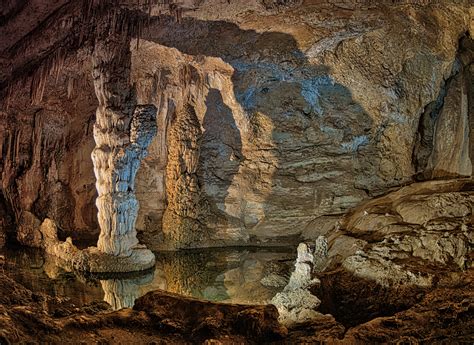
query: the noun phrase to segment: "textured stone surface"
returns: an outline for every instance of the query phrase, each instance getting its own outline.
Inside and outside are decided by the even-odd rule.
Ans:
[[[41,222],[35,215],[28,211],[24,211],[21,215],[18,222],[17,233],[17,240],[21,243],[33,247],[40,247],[42,242],[42,237],[40,232],[40,228]]]
[[[259,244],[298,242],[300,234],[313,239],[332,227],[328,217],[337,217],[363,200],[417,178],[432,178],[431,166],[438,166],[434,176],[444,176],[449,163],[448,175],[469,174],[469,162],[472,156],[472,139],[468,142],[465,100],[471,110],[472,88],[461,85],[470,81],[472,57],[469,38],[458,39],[472,29],[471,7],[468,2],[412,5],[403,4],[359,6],[350,1],[310,3],[279,2],[263,6],[261,1],[222,3],[216,0],[205,0],[178,23],[165,19],[145,30],[136,49],[136,40],[132,41],[132,80],[136,82],[138,103],[156,105],[158,132],[136,177],[136,196],[141,205],[136,224],[141,239],[151,246],[158,246],[163,241],[162,216],[167,206],[166,172],[169,134],[174,113],[192,98],[202,131],[201,153],[197,171],[201,191],[209,202],[210,215],[202,225],[212,245]],[[91,127],[96,100],[92,92],[89,62],[79,66],[67,60],[56,87],[51,77],[46,86],[43,104],[31,107],[26,90],[16,95],[16,104],[1,112],[2,190],[18,221],[22,211],[32,212],[40,221],[47,217],[54,219],[63,233],[83,238],[97,236],[98,228],[94,213],[94,178],[88,156],[92,150]],[[86,61],[87,51],[79,51],[77,61]]]
[[[291,275],[288,283],[285,287],[282,292],[276,294],[270,302],[276,306],[279,312],[279,321],[286,325],[291,325],[297,323],[301,323],[310,321],[322,315],[315,311],[321,302],[317,297],[309,291],[312,287],[320,283],[318,279],[313,277],[312,273],[314,261],[313,250],[309,248],[305,243],[300,243],[297,249],[297,257],[294,270]],[[320,247],[315,250],[319,252]]]
[[[135,224],[138,213],[139,205],[134,193],[135,189],[135,178],[141,161],[147,154],[147,149],[156,133],[156,108],[152,105],[144,105],[136,106],[133,89],[130,84],[130,75],[131,57],[129,37],[123,38],[120,34],[109,35],[105,38],[101,37],[96,41],[92,59],[95,91],[99,104],[97,109],[93,132],[96,145],[91,155],[94,166],[98,196],[96,202],[100,232],[97,248],[105,254],[123,257],[130,257],[138,243]]]
[[[337,261],[341,262],[344,269],[361,278],[372,280],[383,286],[409,286],[432,287],[436,282],[436,266],[441,271],[449,271],[462,272],[472,266],[472,248],[474,244],[472,234],[472,220],[474,200],[471,180],[465,180],[429,181],[412,185],[362,204],[344,217],[341,223],[341,229],[349,236],[366,240],[357,245],[354,252],[347,251],[344,246],[339,245],[329,249],[329,259],[333,264]],[[333,233],[332,243],[336,243],[337,238],[341,238],[341,233]]]
[[[82,250],[77,248],[73,243],[71,238],[69,237],[63,242],[58,239],[57,232],[57,227],[55,223],[49,219],[45,219],[40,228],[43,240],[41,241],[41,245],[47,253],[59,259],[60,264],[64,266],[69,270],[76,270],[80,272],[99,273],[121,273],[126,272],[145,271],[155,266],[155,255],[143,245],[135,245],[130,251],[129,256],[119,256],[112,254],[105,253],[97,247],[89,247]]]
[[[168,164],[166,168],[167,207],[163,217],[163,223],[164,243],[172,248],[183,248],[199,246],[199,243],[204,241],[203,227],[201,223],[206,214],[206,199],[202,196],[201,187],[197,173],[202,135],[199,121],[192,105],[186,104],[183,109],[178,110],[174,121],[171,125],[168,142]]]

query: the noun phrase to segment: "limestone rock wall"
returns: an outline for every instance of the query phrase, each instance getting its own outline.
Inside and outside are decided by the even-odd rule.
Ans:
[[[472,175],[472,163],[473,153],[472,148],[474,135],[472,129],[472,113],[469,108],[469,87],[471,80],[470,69],[473,63],[474,49],[474,42],[470,37],[465,37],[460,40],[460,45],[451,77],[446,80],[436,101],[429,104],[420,118],[420,123],[414,153],[415,168],[423,179],[441,178]]]
[[[24,245],[39,246],[40,234],[36,225],[46,218],[54,219],[64,234],[72,235],[76,238],[86,239],[97,236],[98,232],[95,204],[96,193],[94,183],[95,179],[90,154],[94,146],[92,131],[95,103],[92,85],[86,82],[90,88],[88,92],[84,92],[76,78],[75,84],[78,89],[75,99],[68,99],[66,89],[49,87],[50,96],[42,105],[32,106],[29,101],[27,92],[18,95],[15,105],[1,112],[0,131],[0,144],[2,153],[0,165],[2,176],[2,192],[6,208],[15,225],[10,240],[18,239]],[[58,83],[67,83],[67,77],[63,77]]]
[[[132,41],[132,81],[136,83],[138,103],[156,105],[158,132],[137,175],[135,188],[140,210],[136,224],[139,236],[144,243],[153,247],[163,242],[162,216],[168,204],[167,166],[172,150],[168,144],[175,113],[191,99],[203,134],[196,174],[200,191],[208,202],[209,213],[202,221],[209,244],[223,245],[298,241],[301,235],[314,238],[333,226],[342,213],[364,200],[411,181],[416,177],[431,178],[446,170],[451,175],[468,175],[473,145],[470,132],[472,125],[472,56],[460,53],[460,38],[472,36],[472,7],[466,2],[448,2],[441,4],[356,6],[348,1],[342,5],[334,2],[309,3],[289,2],[280,6],[263,6],[261,2],[239,1],[226,4],[213,0],[206,0],[179,23],[164,18],[144,31],[139,43]],[[77,233],[79,237],[98,232],[94,207],[94,177],[88,156],[93,147],[91,128],[86,126],[96,105],[91,85],[77,87],[88,83],[88,63],[80,67],[66,63],[68,71],[55,86],[52,80],[47,83],[44,105],[32,107],[25,102],[27,95],[18,95],[19,102],[2,113],[2,190],[18,221],[23,210],[30,212],[40,221],[46,217],[57,220],[62,230]],[[421,121],[431,106],[437,109],[438,121]],[[69,79],[74,86],[69,102],[65,91]],[[421,141],[429,142],[421,150],[415,149]],[[464,73],[457,73],[462,64]]]
[[[211,8],[201,10],[178,25],[169,22],[165,28],[152,28],[133,56],[136,66],[143,66],[133,71],[141,99],[152,97],[162,111],[159,116],[165,124],[172,116],[174,107],[179,108],[190,94],[195,98],[196,110],[203,132],[198,176],[213,216],[205,219],[210,239],[217,244],[270,243],[274,240],[288,242],[301,235],[312,237],[333,227],[338,216],[362,201],[413,180],[418,173],[414,155],[421,117],[427,105],[434,103],[443,94],[439,107],[441,117],[433,123],[427,159],[442,161],[455,169],[450,176],[469,175],[470,159],[465,147],[471,142],[467,121],[470,117],[461,100],[467,97],[454,81],[461,77],[458,67],[470,65],[472,57],[461,63],[460,39],[469,28],[469,15],[458,6],[424,6],[422,12],[410,6],[397,6],[381,9],[374,6],[370,11],[351,9],[335,11],[321,5],[310,8],[319,14],[297,19],[298,7],[286,11],[285,16],[294,19],[290,24],[282,18],[283,14],[249,15],[234,13],[241,22],[234,24],[224,13],[219,20],[214,19]],[[147,213],[143,212],[137,225],[146,232],[160,232],[159,228],[147,222]],[[421,168],[428,178],[446,176],[426,164]],[[155,186],[149,176],[141,175],[145,191]],[[162,139],[155,145],[155,152],[166,150],[166,140]],[[156,193],[166,200],[165,194],[155,187]],[[271,30],[261,30],[266,24]],[[160,61],[152,58],[159,55]]]

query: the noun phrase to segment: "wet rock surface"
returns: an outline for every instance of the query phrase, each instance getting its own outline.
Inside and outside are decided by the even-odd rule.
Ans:
[[[159,291],[152,292],[138,299],[134,309],[123,309],[113,313],[106,303],[95,302],[78,308],[65,299],[49,296],[39,292],[32,292],[0,271],[2,281],[0,299],[0,339],[6,343],[39,341],[53,343],[76,342],[90,342],[114,343],[121,342],[148,343],[152,341],[174,344],[203,343],[210,342],[254,344],[269,343],[277,344],[327,342],[346,344],[357,342],[396,342],[400,341],[442,343],[472,342],[474,321],[473,271],[468,269],[457,281],[439,285],[406,309],[389,316],[376,316],[367,322],[363,321],[355,326],[340,323],[330,315],[322,315],[309,322],[295,325],[287,329],[279,324],[277,309],[272,306],[243,306],[205,302]],[[367,289],[351,285],[352,293],[360,300],[366,296]],[[400,294],[396,297],[402,302],[406,294]]]

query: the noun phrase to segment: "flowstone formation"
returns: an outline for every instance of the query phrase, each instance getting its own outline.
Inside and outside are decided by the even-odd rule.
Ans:
[[[200,124],[192,105],[188,104],[182,110],[177,112],[175,121],[169,133],[169,141],[168,164],[166,170],[166,186],[168,201],[168,205],[163,217],[163,231],[166,244],[172,247],[179,248],[198,246],[204,237],[200,221],[205,213],[206,202],[202,196],[197,173],[200,151],[200,145],[202,133]]]

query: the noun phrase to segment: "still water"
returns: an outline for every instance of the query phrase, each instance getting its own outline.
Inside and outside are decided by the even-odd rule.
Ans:
[[[5,270],[17,281],[33,291],[70,299],[75,306],[82,306],[97,301],[104,300],[115,309],[133,306],[135,299],[150,291],[158,289],[206,300],[232,303],[259,304],[267,303],[276,293],[282,290],[293,266],[295,253],[293,248],[239,248],[198,250],[179,252],[156,253],[157,261],[155,269],[142,274],[107,277],[87,277],[74,272],[69,272],[60,267],[54,257],[45,254],[40,250],[20,248],[6,248],[0,253],[6,256]]]

